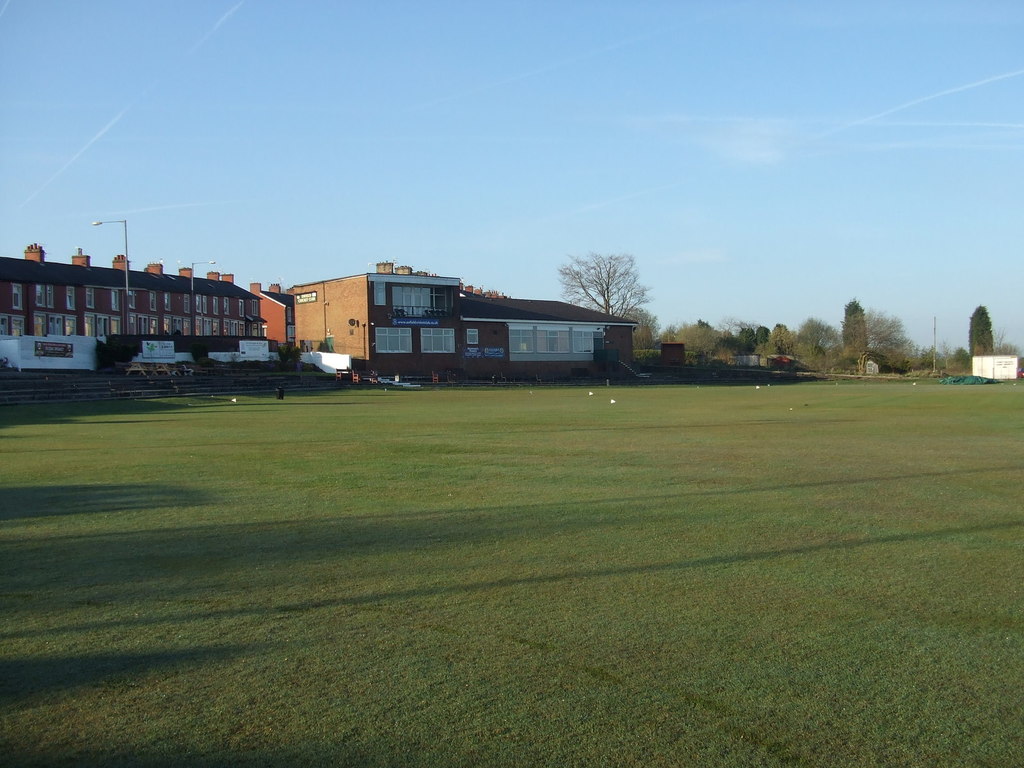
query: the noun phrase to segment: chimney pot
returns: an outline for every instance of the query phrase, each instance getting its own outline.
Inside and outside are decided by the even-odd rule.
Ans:
[[[45,250],[37,243],[33,243],[26,247],[25,252],[25,259],[28,260],[43,263],[45,259]]]

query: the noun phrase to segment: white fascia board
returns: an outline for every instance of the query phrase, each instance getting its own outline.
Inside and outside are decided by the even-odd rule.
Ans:
[[[461,318],[463,322],[495,323],[504,324],[510,328],[524,328],[543,327],[551,329],[581,329],[589,327],[595,329],[601,329],[611,326],[631,327],[637,325],[633,323],[554,320],[532,320],[528,321],[494,318],[478,318],[465,316]]]
[[[445,286],[458,287],[461,283],[460,278],[417,275],[407,275],[368,273],[367,278],[370,283],[382,282],[394,284],[404,284],[427,285]]]

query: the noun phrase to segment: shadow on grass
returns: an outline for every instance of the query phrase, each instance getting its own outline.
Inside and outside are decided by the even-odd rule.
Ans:
[[[149,618],[132,617],[80,622],[42,629],[9,629],[0,633],[0,638],[23,638],[73,632],[214,620],[243,616],[269,616],[349,606],[358,606],[439,596],[479,593],[542,584],[584,582],[589,580],[698,570],[834,552],[846,552],[869,547],[949,539],[991,532],[1024,528],[1024,521],[1012,520],[975,525],[948,527],[935,530],[836,540],[798,546],[736,552],[664,562],[569,570],[460,583],[453,582],[385,591],[373,591],[315,600],[186,612],[172,612]],[[322,558],[328,548],[335,557],[344,556],[344,547],[338,547],[338,531],[323,530],[320,549],[303,546],[282,530],[272,530],[260,525],[259,530],[223,532],[202,531],[205,536],[218,536],[217,546],[223,549],[225,541],[247,553],[257,552],[256,558],[264,569],[274,559],[283,560],[297,557]],[[181,539],[180,530],[145,546],[144,553],[138,552],[138,536],[129,536],[119,547],[146,562],[137,566],[148,575],[160,560],[165,567],[169,558],[154,556],[153,551],[162,551],[174,538]],[[170,563],[174,571],[193,574],[187,588],[201,590],[201,561]],[[4,598],[24,597],[27,603],[35,603],[32,584],[11,585],[29,592],[8,592]],[[251,568],[253,557],[235,554],[234,568]],[[208,541],[201,557],[203,562],[213,559],[225,560],[225,552],[210,555],[211,545]],[[183,582],[173,590],[177,599],[183,599]],[[109,550],[108,558],[123,559],[125,554]],[[90,553],[99,545],[98,541],[88,545]],[[29,610],[38,611],[39,605],[26,605]],[[111,543],[113,537],[94,537]],[[195,539],[199,532],[197,528],[188,538]],[[131,574],[122,573],[121,577],[131,579]]]
[[[97,514],[149,509],[155,507],[167,507],[200,505],[209,501],[205,494],[185,487],[153,484],[96,485],[18,486],[5,488],[0,491],[2,502],[0,509],[0,521],[83,514]]]
[[[355,745],[339,743],[328,737],[319,742],[304,742],[288,748],[253,745],[242,748],[209,745],[204,747],[205,754],[197,754],[186,739],[168,740],[159,748],[140,749],[130,745],[110,743],[107,749],[85,749],[78,745],[66,750],[52,747],[16,747],[5,755],[5,764],[12,766],[38,766],[42,768],[59,765],[76,766],[130,766],[134,768],[247,768],[266,768],[270,766],[343,766],[347,768],[379,768],[383,766],[401,766],[405,768],[437,768],[437,758],[432,755],[421,755],[412,749],[389,743],[372,752]]]
[[[621,576],[648,575],[666,572],[716,567],[790,557],[811,555],[823,552],[851,550],[871,546],[951,538],[980,533],[1024,527],[1024,521],[1010,521],[990,524],[949,528],[931,531],[852,539],[793,547],[719,555],[701,558],[661,563],[635,565],[506,578],[460,585],[447,584],[421,588],[374,593],[358,596],[275,606],[278,611],[298,611],[345,605],[356,605],[420,597],[459,593],[470,593],[518,586]]]
[[[185,668],[233,657],[253,650],[246,646],[214,646],[146,653],[107,653],[41,657],[6,656],[0,660],[0,702],[7,702],[52,691],[66,690],[86,685],[103,685],[113,687],[134,685],[138,677],[155,670],[167,671],[172,668]]]
[[[111,416],[110,422],[126,423],[116,418],[122,414],[129,416],[140,416],[142,421],[149,421],[145,417],[151,414],[157,414],[181,410],[185,404],[166,400],[102,400],[94,401],[0,406],[0,429],[19,425],[34,424],[55,424],[89,422],[96,417]]]

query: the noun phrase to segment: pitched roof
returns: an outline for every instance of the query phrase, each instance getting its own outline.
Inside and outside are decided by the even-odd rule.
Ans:
[[[294,296],[290,294],[263,290],[262,295],[284,306],[294,306]]]
[[[557,301],[501,298],[481,296],[473,294],[464,294],[460,300],[460,313],[463,318],[510,321],[540,321],[601,323],[607,325],[636,325],[634,321],[563,302]]]
[[[36,262],[28,259],[0,258],[0,281],[40,284],[100,287],[105,288],[125,288],[125,274],[122,270],[108,267],[83,266],[50,262]],[[135,290],[164,291],[178,293],[191,293],[193,284],[192,279],[181,275],[160,274],[131,270],[128,277],[129,287]],[[213,280],[196,276],[194,280],[195,294],[241,298],[252,298],[253,294],[236,284],[222,280]]]

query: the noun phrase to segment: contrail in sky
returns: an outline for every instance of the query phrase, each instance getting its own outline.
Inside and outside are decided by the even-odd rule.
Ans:
[[[6,0],[0,8],[0,17],[2,17],[10,4],[11,0]]]
[[[925,96],[917,98],[878,113],[846,123],[814,137],[816,139],[821,139],[864,124],[872,122],[923,103],[990,84],[996,82],[1024,75],[1024,69],[1018,69],[959,86],[947,89]],[[580,214],[621,202],[644,196],[679,186],[685,182],[676,182],[648,188],[629,194],[589,204],[568,212],[547,217],[542,220],[556,219]],[[1015,123],[1008,126],[1015,127]]]
[[[888,116],[926,102],[957,93],[977,88],[991,83],[1024,75],[1024,69],[1019,69],[960,86],[948,89],[926,96],[911,100],[903,104],[869,116],[847,123],[825,132],[815,137],[820,139]]]
[[[222,16],[206,34],[189,50],[188,54],[190,55],[200,48],[209,38],[215,34],[220,27],[230,19],[239,8],[244,4],[245,0],[241,0],[226,12]]]
[[[600,48],[562,59],[529,71],[519,73],[457,93],[412,106],[409,111],[417,111],[430,108],[442,104],[475,95],[561,69],[570,65],[606,54],[618,49],[627,47],[667,34],[670,30],[666,29],[652,34],[639,35],[621,40]]]
[[[135,103],[145,96],[153,87],[157,81],[142,90],[136,98],[126,106],[95,135],[54,174],[40,187],[27,198],[21,205],[26,205],[37,196],[59,177],[72,165],[92,146],[98,141],[118,123]],[[188,51],[189,56],[197,50],[244,4],[245,0],[240,0],[234,6],[225,13],[221,17],[205,35]],[[1,17],[11,0],[6,0],[0,11]]]
[[[219,205],[225,205],[240,202],[240,200],[214,200],[216,201],[194,202],[160,205],[127,210],[118,210],[117,215],[132,215],[138,213],[202,207],[207,207]]]
[[[100,139],[124,117],[131,105],[125,107],[95,135],[53,175],[40,187],[27,198],[22,204],[23,207],[44,190],[55,180],[61,175],[89,149],[94,144]]]

